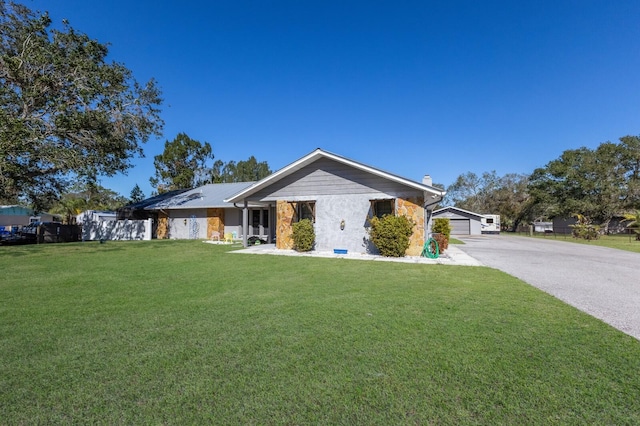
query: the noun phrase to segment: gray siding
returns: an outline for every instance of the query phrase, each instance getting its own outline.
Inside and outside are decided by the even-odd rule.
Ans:
[[[323,158],[297,171],[251,196],[247,200],[252,201],[298,200],[313,199],[318,196],[330,195],[359,194],[374,194],[400,196],[421,195],[421,191],[412,190],[403,185],[329,159]]]

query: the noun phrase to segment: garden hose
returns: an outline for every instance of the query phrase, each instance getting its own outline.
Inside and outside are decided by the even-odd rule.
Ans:
[[[423,249],[421,256],[436,259],[439,257],[439,246],[437,241],[433,238],[429,238],[429,240],[424,244]]]

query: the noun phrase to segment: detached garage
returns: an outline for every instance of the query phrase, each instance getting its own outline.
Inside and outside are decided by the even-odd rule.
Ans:
[[[483,215],[468,211],[452,206],[439,209],[434,211],[432,216],[434,219],[439,218],[449,218],[452,229],[452,235],[481,235],[481,231],[482,227],[481,222]]]

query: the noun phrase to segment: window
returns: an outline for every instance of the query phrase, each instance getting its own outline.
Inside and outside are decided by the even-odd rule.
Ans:
[[[488,224],[492,224],[494,223],[494,219],[492,218],[486,218],[486,223]]]
[[[260,219],[262,214],[262,224],[265,228],[269,226],[269,212],[267,209],[261,210],[256,209],[251,211],[250,222],[252,226],[256,228],[260,226]]]
[[[371,200],[373,214],[375,217],[382,218],[382,216],[390,214],[391,215],[395,214],[394,209],[395,203],[393,199],[389,199],[385,200]]]
[[[261,211],[259,210],[252,210],[252,215],[251,222],[253,227],[258,227],[260,224],[260,215]]]
[[[298,221],[305,219],[308,219],[315,223],[315,201],[307,201],[303,202],[297,202],[297,212]]]

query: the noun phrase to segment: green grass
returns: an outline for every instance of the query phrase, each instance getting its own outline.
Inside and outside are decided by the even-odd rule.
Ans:
[[[599,246],[640,253],[640,241],[635,240],[635,234],[617,235],[604,235],[596,240],[590,240],[578,239],[569,234],[553,234],[533,233],[534,238],[550,239],[554,240],[571,242],[575,243]],[[517,234],[503,233],[503,235],[508,235],[531,236],[527,233],[519,233]]]
[[[0,248],[0,424],[349,424],[640,424],[640,342],[503,273],[486,268],[295,257],[231,254],[228,247],[185,241],[151,241],[66,244]]]

